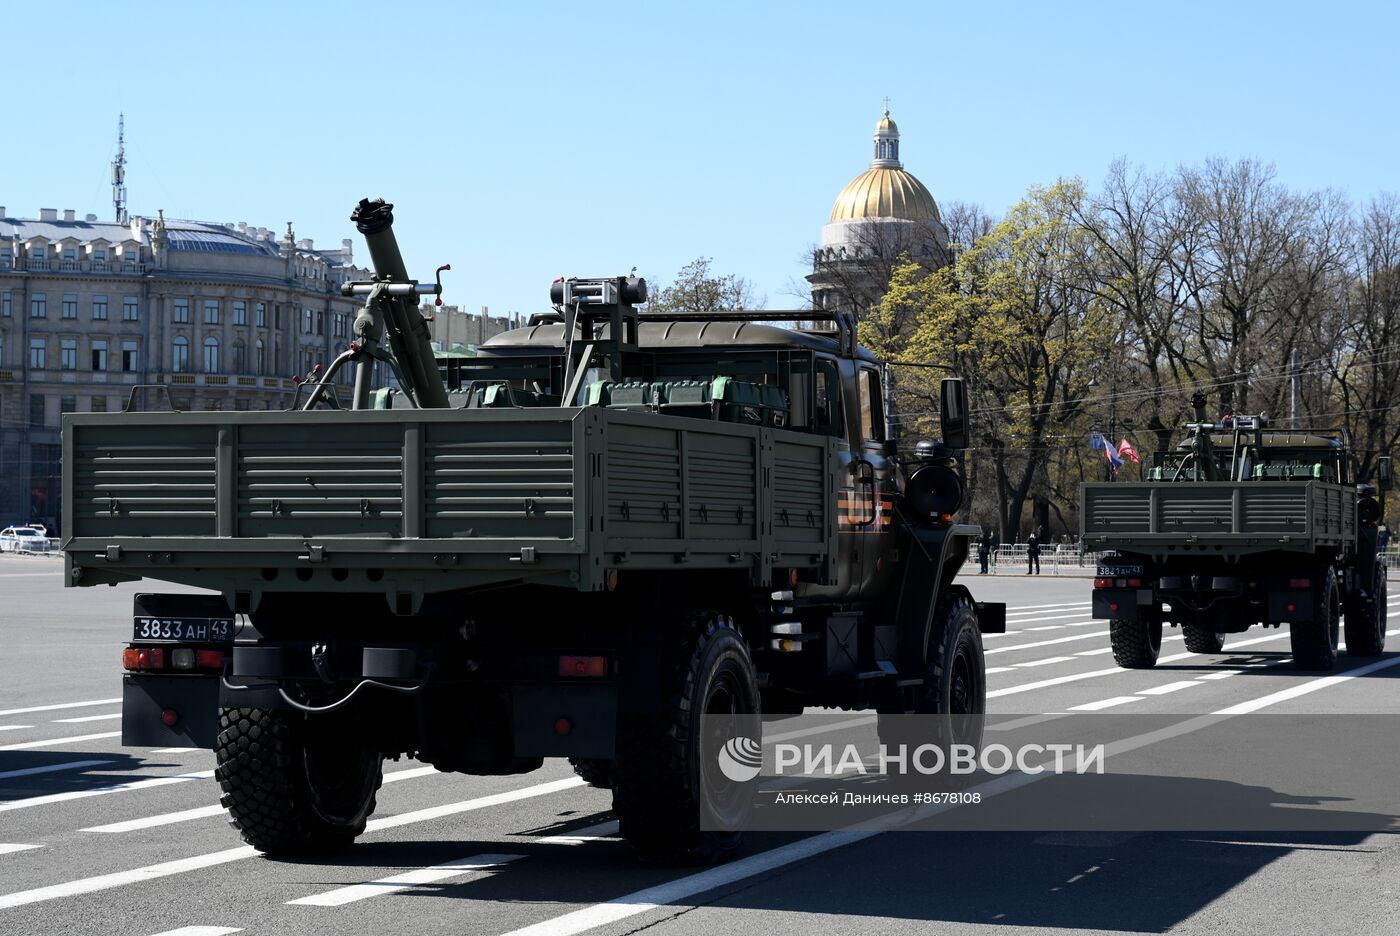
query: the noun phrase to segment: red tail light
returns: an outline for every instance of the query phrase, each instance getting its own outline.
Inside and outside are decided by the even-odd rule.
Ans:
[[[1127,585],[1134,588],[1141,587],[1142,583],[1141,579],[1135,578],[1131,578],[1127,580]]]
[[[607,675],[607,658],[602,656],[559,656],[559,676],[564,677],[602,677]]]
[[[123,652],[123,665],[125,669],[138,671],[143,670],[157,670],[165,668],[165,651],[161,648],[140,648],[128,647]]]
[[[196,650],[196,665],[200,668],[222,669],[224,657],[223,652],[218,650]]]
[[[1094,579],[1094,588],[1098,589],[1109,588],[1113,587],[1113,582],[1112,578],[1098,577]]]
[[[1304,589],[1311,588],[1311,578],[1289,578],[1289,588]]]

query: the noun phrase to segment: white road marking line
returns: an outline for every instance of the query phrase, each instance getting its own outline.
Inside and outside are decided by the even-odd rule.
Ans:
[[[1026,628],[1020,629],[1026,632],[1034,632],[1045,631],[1055,629],[1062,629],[1065,625],[1048,625],[1038,627]]]
[[[1082,633],[1069,636],[1036,641],[1010,646],[999,646],[992,649],[985,650],[983,654],[1002,653],[1079,641],[1089,639],[1107,637],[1107,631],[1097,631],[1090,633]]]
[[[585,781],[577,777],[572,777],[523,788],[485,796],[470,800],[433,807],[393,816],[371,819],[367,825],[367,831],[398,827],[493,806],[585,785]]]
[[[1139,695],[1150,696],[1155,696],[1162,695],[1181,690],[1202,685],[1202,683],[1196,680],[1183,680],[1136,691]]]
[[[195,773],[166,777],[161,777],[137,780],[105,787],[44,795],[15,800],[0,801],[0,812],[8,811],[116,793],[153,788],[213,777],[215,771],[209,770]]]
[[[1372,673],[1400,665],[1400,656],[1387,658],[1340,674],[1317,678],[1267,695],[1218,710],[1214,715],[1236,715],[1254,712],[1280,702],[1289,700]]]
[[[183,822],[215,817],[224,815],[227,811],[220,805],[216,804],[176,812],[159,814],[100,826],[83,828],[78,831],[93,833],[121,833]],[[428,766],[387,773],[383,778],[383,784],[396,782],[439,773],[436,768]]]
[[[1008,666],[1001,666],[997,667],[989,667],[984,669],[984,673],[988,675],[1014,671],[1014,667]]]
[[[113,873],[7,894],[0,896],[0,910],[110,889],[217,866],[255,856],[259,853],[249,845],[238,847]],[[584,785],[582,778],[572,777],[428,809],[372,820],[367,824],[367,831],[401,826],[556,792]]]
[[[1195,677],[1198,680],[1218,680],[1230,677],[1244,672],[1245,670],[1235,669],[1233,670],[1227,670],[1205,674]]]
[[[185,747],[173,747],[169,748],[164,748],[152,749],[149,753],[156,754],[174,754],[185,753],[200,750],[199,748]]]
[[[0,725],[0,731],[23,730],[34,727],[29,725]]]
[[[81,769],[89,767],[116,763],[114,759],[92,759],[21,769],[0,772],[0,779],[71,770]]]
[[[880,833],[877,829],[855,831],[833,831],[806,838],[717,867],[689,875],[512,931],[504,936],[570,936],[680,901],[691,896],[755,876],[868,839]]]
[[[0,746],[0,752],[40,748],[48,746],[114,738],[120,737],[121,731],[104,733],[74,736],[52,739],[48,739]]]
[[[1069,711],[1096,711],[1144,700],[1139,696],[1121,696],[1070,707]]]
[[[1034,667],[1064,662],[1071,662],[1075,659],[1070,656],[1061,656],[1023,662],[1014,664],[1014,667],[1023,668]]]
[[[121,712],[108,714],[62,719],[55,719],[54,723],[81,723],[117,719],[121,718]]]
[[[0,711],[0,716],[6,716],[59,710],[67,708],[87,707],[103,705],[119,704],[122,700],[117,698],[56,704]]]
[[[507,854],[482,854],[426,868],[422,868],[361,884],[343,887],[315,895],[289,901],[286,905],[335,907],[381,895],[395,893],[419,885],[433,883],[468,874],[496,869],[523,856]]]
[[[573,832],[542,837],[532,840],[537,844],[564,845],[577,845],[603,838],[616,836],[619,830],[619,822],[615,820],[610,820],[595,825],[579,829]]]
[[[43,847],[39,844],[10,844],[0,843],[0,854],[7,854]]]
[[[1042,621],[1055,620],[1061,618],[1080,617],[1084,614],[1084,610],[1071,610],[1066,613],[1054,614],[1037,614],[1031,617],[1016,620],[1012,620],[1013,616],[1009,611],[1008,615],[1008,623],[1030,623],[1034,621]]]
[[[176,812],[162,814],[100,826],[83,828],[78,831],[92,833],[120,833],[222,815],[227,811],[218,804]]]
[[[230,936],[243,930],[240,928],[196,925],[183,927],[158,934],[154,936]]]
[[[1088,656],[1112,653],[1112,647],[1108,646],[1084,651],[1077,652],[1075,656]]]
[[[1008,614],[1014,614],[1039,609],[1059,609],[1079,607],[1087,607],[1091,606],[1092,602],[1064,602],[1062,603],[1027,606],[1015,606],[1015,608],[1008,608]]]

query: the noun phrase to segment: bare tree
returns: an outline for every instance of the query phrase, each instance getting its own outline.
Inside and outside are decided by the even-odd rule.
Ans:
[[[755,294],[749,281],[734,274],[714,275],[711,271],[711,258],[700,257],[682,267],[674,281],[656,291],[647,308],[654,312],[687,313],[705,314],[718,311],[750,309],[762,309],[766,307],[766,297]]]

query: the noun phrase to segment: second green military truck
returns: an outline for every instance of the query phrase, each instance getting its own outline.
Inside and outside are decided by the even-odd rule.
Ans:
[[[392,235],[390,205],[362,201],[354,216],[378,270],[375,280],[343,287],[366,300],[350,345],[289,412],[71,414],[64,421],[64,529],[68,585],[84,586],[152,579],[202,587],[214,594],[139,594],[132,642],[125,652],[124,742],[213,746],[224,806],[248,843],[274,854],[345,846],[361,833],[374,806],[384,757],[413,756],[445,771],[501,775],[536,770],[546,757],[569,757],[585,781],[610,789],[623,836],[658,861],[719,861],[736,852],[741,805],[702,734],[702,717],[799,712],[805,705],[876,709],[880,713],[981,714],[986,698],[981,632],[1005,630],[1005,605],[979,603],[954,579],[979,528],[954,522],[963,487],[951,466],[967,432],[961,382],[944,383],[943,440],[898,453],[885,398],[882,362],[856,344],[853,319],[820,311],[789,315],[798,328],[775,327],[775,312],[647,316],[645,281],[630,277],[558,280],[550,290],[554,311],[488,342],[477,357],[434,362],[418,298],[440,288],[408,279]],[[394,393],[374,389],[376,364],[394,375]],[[346,365],[357,371],[348,401],[339,400]]]
[[[1113,655],[1121,667],[1144,668],[1156,665],[1164,624],[1181,627],[1188,652],[1220,653],[1226,635],[1257,626],[1289,628],[1293,660],[1301,669],[1322,670],[1333,668],[1343,631],[1348,654],[1373,657],[1383,651],[1386,634],[1386,570],[1377,552],[1377,535],[1384,495],[1391,485],[1391,458],[1376,459],[1376,484],[1358,483],[1356,460],[1341,434],[1323,430],[1271,428],[1263,416],[1228,418],[1218,423],[1206,420],[1204,396],[1196,396],[1189,438],[1175,452],[1158,453],[1143,482],[1089,482],[1082,487],[1081,540],[1084,549],[1107,550],[1097,568],[1092,601],[1093,617],[1109,620]]]

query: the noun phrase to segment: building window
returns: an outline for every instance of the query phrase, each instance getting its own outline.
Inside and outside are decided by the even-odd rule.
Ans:
[[[105,272],[107,264],[107,251],[104,249],[94,249],[92,253],[92,264],[94,272]]]
[[[267,323],[267,311],[265,303],[260,302],[255,305],[255,326],[261,328],[266,327]]]
[[[139,321],[139,301],[137,297],[124,297],[123,302],[123,313],[122,317],[123,321]]]
[[[323,312],[317,311],[315,314],[315,334],[319,336],[324,336],[324,331],[323,322],[324,316]]]
[[[334,322],[334,337],[341,338],[345,337],[346,325],[346,316],[343,314],[336,314]]]
[[[219,370],[219,343],[217,338],[210,336],[205,339],[204,344],[204,369],[205,373],[217,373]]]
[[[255,370],[258,375],[264,374],[266,361],[265,348],[262,340],[258,339],[255,345]]]
[[[204,313],[203,320],[205,324],[219,324],[219,313],[220,309],[218,300],[206,300],[204,303]]]
[[[243,342],[241,340],[233,342],[232,349],[231,372],[237,374],[242,374],[246,372],[246,350]]]
[[[62,261],[61,265],[63,270],[68,271],[76,270],[77,266],[76,251],[76,247],[64,247],[62,251]]]
[[[60,338],[60,369],[65,370],[75,370],[77,366],[77,338]]]
[[[77,320],[77,296],[72,294],[66,294],[62,296],[61,314],[61,318]]]
[[[30,338],[29,365],[29,369],[41,370],[46,368],[46,338]]]
[[[280,304],[274,304],[274,328],[278,330],[282,328],[281,308]]]
[[[90,408],[92,412],[107,412],[107,396],[95,396],[91,398],[91,404]]]
[[[46,295],[42,293],[35,293],[31,295],[30,310],[30,317],[39,319],[46,318]]]
[[[42,394],[31,394],[29,402],[29,421],[31,426],[36,427],[43,427],[45,423],[46,397]]]
[[[73,395],[63,395],[60,399],[60,413],[72,413],[77,411],[77,398]]]
[[[189,304],[189,300],[184,298],[178,298],[174,300],[173,309],[173,321],[176,323],[189,323],[190,319]]]
[[[172,354],[172,371],[176,373],[182,373],[189,370],[189,344],[187,338],[180,336],[173,339]]]
[[[205,409],[211,411],[221,411],[223,408],[223,402],[222,398],[214,397],[214,398],[205,398]]]
[[[234,400],[235,409],[241,411],[245,411],[250,409],[250,402],[247,398],[239,397]]]
[[[105,372],[107,369],[107,342],[103,339],[94,339],[91,344],[91,369],[95,372]]]
[[[0,317],[8,318],[12,316],[12,293],[8,291],[0,293]]]
[[[92,320],[97,321],[105,321],[108,317],[108,303],[106,295],[95,295],[92,300]]]
[[[303,316],[302,330],[303,334],[311,334],[313,330],[313,310],[309,309],[304,309]]]
[[[122,360],[124,372],[134,372],[138,370],[138,342],[133,340],[127,340],[122,342]]]
[[[232,301],[232,314],[233,320],[232,324],[237,325],[247,325],[247,301],[239,300]]]

